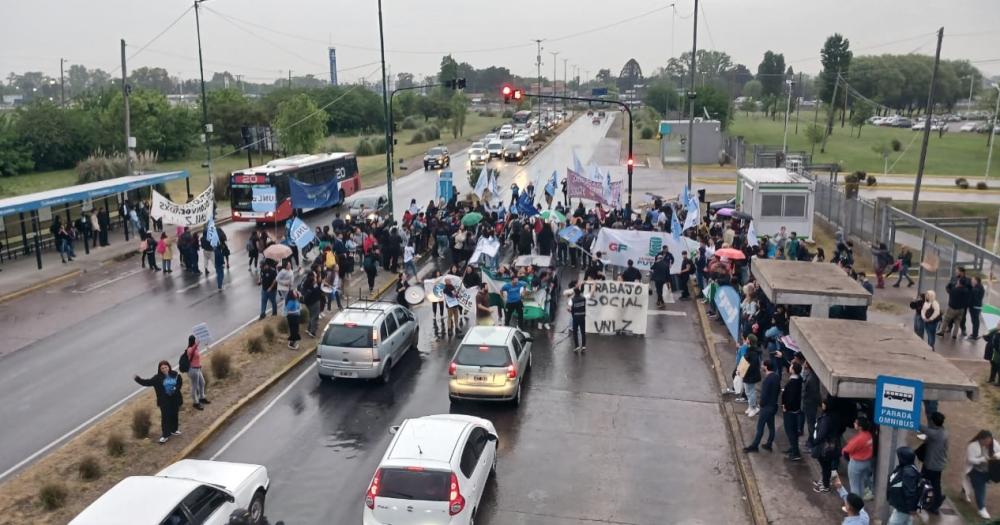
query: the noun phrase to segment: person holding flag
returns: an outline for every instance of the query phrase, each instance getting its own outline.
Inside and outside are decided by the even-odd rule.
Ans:
[[[489,187],[490,177],[487,168],[484,166],[480,172],[475,185],[473,192],[481,202],[484,200],[484,196]]]
[[[681,239],[682,227],[677,217],[677,210],[674,210],[671,214],[671,233],[674,241],[678,243]]]
[[[210,216],[209,217],[205,232],[205,239],[212,249],[206,251],[206,255],[210,253],[214,255],[214,263],[216,274],[217,288],[222,291],[224,277],[225,259],[225,255],[222,249],[219,249],[220,240],[218,231],[214,221],[214,217]],[[209,263],[206,257],[206,265]]]
[[[757,234],[754,225],[753,221],[751,220],[748,226],[746,235],[747,239],[747,245],[755,248],[759,246],[759,242]]]
[[[539,212],[535,207],[529,196],[525,191],[516,200],[515,212],[527,218],[538,214]]]
[[[549,210],[552,208],[552,203],[554,196],[556,192],[557,184],[557,170],[553,170],[551,177],[544,187],[545,199]]]

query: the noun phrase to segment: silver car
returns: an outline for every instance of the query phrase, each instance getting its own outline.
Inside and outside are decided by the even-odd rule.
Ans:
[[[320,378],[378,379],[385,384],[389,382],[392,369],[409,349],[415,348],[419,339],[418,325],[409,309],[393,303],[359,301],[340,312],[326,326],[317,349],[317,363]]]
[[[465,336],[456,351],[449,365],[449,397],[452,402],[463,400],[508,401],[515,405],[520,404],[523,381],[531,366],[532,359],[531,352],[533,339],[527,334],[513,327],[500,327],[478,326],[472,328]]]

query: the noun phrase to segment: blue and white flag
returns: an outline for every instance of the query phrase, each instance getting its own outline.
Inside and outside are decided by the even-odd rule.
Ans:
[[[303,221],[297,217],[292,220],[288,229],[288,235],[291,241],[301,250],[310,244],[315,238],[315,234],[311,228]]]
[[[515,212],[526,217],[530,217],[539,213],[527,192],[522,192],[516,203]]]
[[[573,160],[574,164],[573,171],[577,174],[582,176],[589,177],[581,162],[577,155],[576,151],[574,149],[573,154]]]
[[[208,241],[213,248],[217,248],[220,242],[218,232],[215,223],[214,218],[210,213],[208,220],[205,231],[205,236]]]
[[[339,183],[336,178],[325,183],[317,184],[310,184],[297,180],[292,177],[288,177],[289,189],[292,202],[292,207],[300,209],[318,209],[331,207],[336,205],[340,202],[339,187]]]
[[[682,192],[680,196],[680,202],[686,206],[690,199],[690,196],[688,186],[685,184],[682,189]]]
[[[484,166],[481,171],[478,178],[475,186],[472,192],[481,200],[483,199],[484,195],[488,188],[490,181],[490,177],[487,168]]]
[[[253,186],[252,191],[252,196],[251,209],[255,212],[274,212],[276,209],[276,187]]]
[[[584,235],[584,231],[576,226],[571,225],[561,229],[558,233],[559,237],[571,243],[576,244]]]
[[[549,180],[546,184],[544,189],[545,193],[551,197],[554,197],[556,193],[557,183],[557,170],[554,170]]]
[[[488,191],[490,192],[493,201],[500,201],[500,195],[497,183],[498,174],[489,177],[489,186]]]
[[[602,181],[602,191],[604,203],[608,205],[615,205],[614,198],[612,191],[612,185],[610,176],[609,172]],[[595,169],[595,173],[599,175],[599,173]]]
[[[677,215],[677,210],[675,209],[671,215],[671,233],[674,241],[680,241],[681,237],[682,229],[681,225],[678,220]]]
[[[687,213],[684,225],[684,230],[695,227],[701,222],[700,207],[697,198],[690,196],[686,206]]]
[[[753,247],[759,246],[759,242],[758,238],[753,221],[751,220],[748,227],[747,232],[747,245]]]

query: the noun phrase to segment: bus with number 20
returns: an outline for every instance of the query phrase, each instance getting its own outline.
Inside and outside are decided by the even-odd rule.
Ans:
[[[340,201],[361,189],[361,185],[356,156],[352,153],[325,153],[321,154],[302,154],[273,160],[264,165],[233,172],[230,177],[230,196],[233,221],[253,221],[267,223],[280,222],[290,219],[293,214],[288,178],[293,178],[306,184],[319,184],[328,182],[336,178],[339,184]],[[276,208],[274,212],[256,212],[252,210],[253,190],[254,188],[273,187],[276,191]]]

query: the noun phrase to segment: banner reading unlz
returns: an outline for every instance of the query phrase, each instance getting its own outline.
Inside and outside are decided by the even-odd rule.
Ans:
[[[169,200],[155,190],[152,190],[152,200],[150,214],[152,218],[161,220],[166,224],[184,226],[196,226],[207,223],[212,211],[213,201],[213,188],[210,186],[190,202],[183,204],[178,204]]]
[[[586,333],[609,335],[624,333],[645,335],[648,304],[648,286],[644,284],[612,281],[585,281],[583,285],[583,294],[586,298]]]

